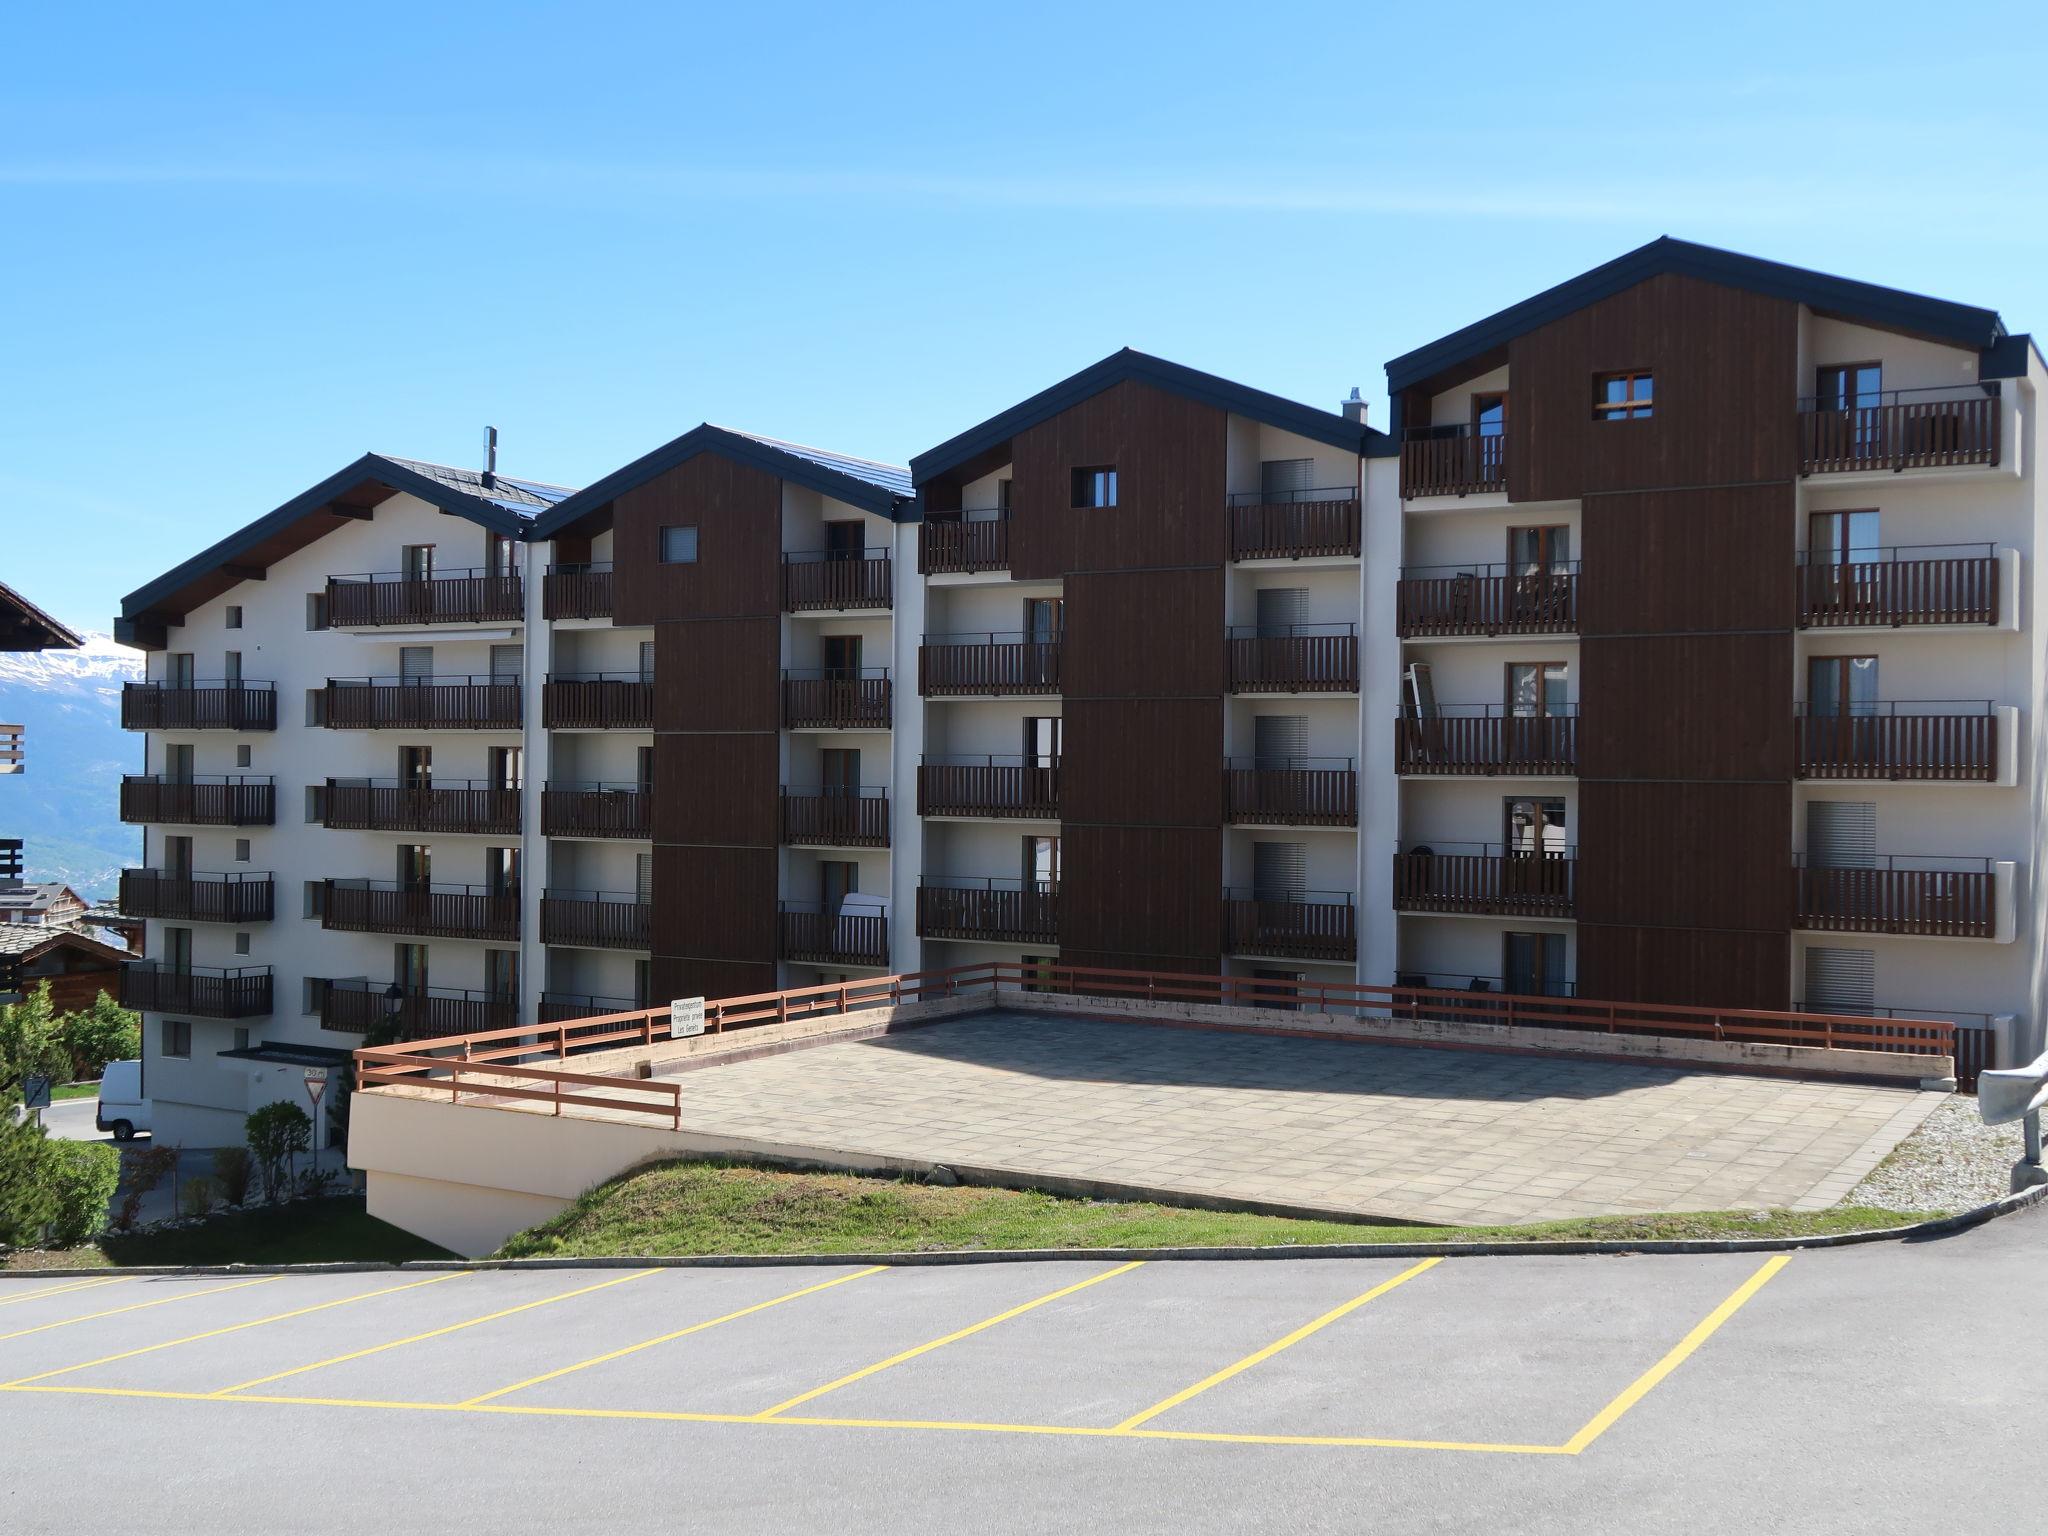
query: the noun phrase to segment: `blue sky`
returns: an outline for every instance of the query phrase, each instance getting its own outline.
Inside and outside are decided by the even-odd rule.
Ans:
[[[121,595],[369,449],[474,464],[486,422],[500,427],[507,472],[583,484],[705,418],[898,462],[1126,343],[1319,405],[1363,385],[1382,420],[1384,360],[1664,232],[2000,309],[2011,328],[2048,331],[2048,136],[2036,97],[2048,60],[2043,8],[1982,0],[1930,25],[1927,6],[1323,5],[758,6],[419,4],[400,6],[40,6],[12,18],[0,147],[0,576],[80,626],[107,628]]]

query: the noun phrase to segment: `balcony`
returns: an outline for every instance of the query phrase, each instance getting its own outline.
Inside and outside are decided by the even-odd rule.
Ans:
[[[0,724],[0,774],[19,774],[23,772],[25,763],[24,742],[25,728],[19,724]]]
[[[327,879],[321,884],[321,926],[330,931],[383,933],[516,944],[520,927],[519,892],[478,885],[385,882],[356,879]]]
[[[1062,639],[1030,636],[1020,631],[927,635],[919,651],[919,690],[924,697],[1025,695],[1032,696],[1058,695],[1060,688]]]
[[[1575,849],[1511,850],[1489,844],[1447,844],[1441,848],[1421,846],[1395,853],[1393,865],[1393,906],[1397,911],[1566,919],[1574,914]]]
[[[488,676],[433,676],[416,678],[382,677],[329,679],[319,695],[319,724],[336,729],[487,729],[518,730],[522,723],[522,686],[518,681],[496,680]]]
[[[891,728],[891,680],[887,668],[829,668],[825,669],[783,669],[781,684],[783,727],[792,730],[866,730]]]
[[[550,730],[652,729],[654,707],[654,685],[651,677],[638,672],[598,673],[549,674],[543,686],[542,725]]]
[[[1996,874],[1991,860],[1881,856],[1868,867],[1823,867],[1800,862],[1795,870],[1796,927],[1820,931],[1992,938],[1996,930]]]
[[[179,1014],[218,1019],[239,1019],[269,1015],[273,1010],[273,975],[270,967],[210,968],[167,968],[155,961],[134,961],[122,966],[119,987],[121,1006],[131,1010]]]
[[[1439,713],[1421,721],[1406,713],[1395,722],[1396,769],[1399,774],[1508,777],[1572,775],[1577,772],[1576,747],[1577,706],[1556,706],[1549,714],[1533,716],[1508,714],[1502,706],[1441,706]]]
[[[1352,758],[1264,758],[1229,759],[1223,773],[1225,820],[1233,824],[1350,827],[1358,824],[1357,773]]]
[[[246,924],[270,921],[274,914],[274,882],[271,873],[202,873],[145,869],[124,869],[119,876],[118,905],[122,914],[130,918]]]
[[[327,779],[315,795],[319,823],[328,829],[425,832],[434,833],[518,835],[522,827],[521,788],[468,780],[432,780],[414,784],[396,779]]]
[[[651,795],[646,786],[632,783],[549,783],[543,789],[541,805],[543,835],[565,837],[647,839],[650,835]]]
[[[820,551],[787,553],[782,557],[784,610],[793,613],[868,610],[886,611],[891,607],[893,561],[887,547],[860,551]]]
[[[1356,486],[1286,492],[1251,492],[1230,495],[1227,509],[1231,560],[1358,557],[1361,547],[1361,508]]]
[[[620,998],[549,991],[542,993],[539,1002],[539,1021],[544,1024],[553,1024],[642,1010],[647,1006],[644,1002]]]
[[[792,846],[885,848],[890,844],[889,800],[887,788],[784,788],[780,796],[780,827],[782,844]]]
[[[119,816],[124,823],[211,826],[270,826],[275,822],[275,786],[269,776],[199,776],[183,779],[152,776],[124,776],[120,785]]]
[[[393,1027],[399,1040],[428,1039],[517,1027],[521,1023],[519,999],[481,991],[427,987],[400,988],[397,998],[391,996],[393,984],[359,980],[331,980],[321,986],[320,1019],[323,1029],[363,1035]]]
[[[1357,957],[1356,908],[1350,893],[1305,891],[1263,896],[1247,891],[1224,892],[1226,948],[1233,953],[1352,963]]]
[[[879,912],[854,910],[844,906],[829,911],[818,903],[787,901],[779,903],[779,953],[784,960],[804,963],[886,968],[889,964],[887,918]]]
[[[1356,624],[1233,625],[1226,634],[1230,689],[1238,693],[1356,693],[1359,686],[1359,656]]]
[[[920,816],[1058,820],[1061,769],[1057,757],[1019,756],[928,756],[918,765],[918,812]]]
[[[613,614],[613,568],[610,562],[592,563],[555,563],[548,567],[543,579],[543,617],[550,621],[561,620],[611,618]]]
[[[1467,426],[1441,427],[1430,426],[1405,429],[1401,446],[1401,493],[1404,498],[1505,492],[1505,437],[1496,433],[1476,434]]]
[[[930,575],[1008,571],[1010,567],[1009,540],[1010,521],[1007,512],[995,516],[970,519],[961,517],[928,519],[919,525],[919,573]]]
[[[1798,711],[1794,719],[1798,777],[1809,779],[1844,780],[1995,782],[1998,772],[1997,715],[1989,701],[1898,701],[1856,706],[1853,713]]]
[[[498,573],[472,567],[413,579],[399,573],[334,576],[327,579],[325,600],[327,624],[332,628],[402,626],[442,623],[520,623],[524,618],[523,576],[517,571]]]
[[[919,935],[930,938],[1052,944],[1057,942],[1058,887],[1055,882],[927,876],[919,885],[917,918]]]
[[[1577,563],[1572,563],[1530,573],[1502,564],[1406,568],[1397,585],[1397,631],[1404,638],[1439,636],[1487,636],[1577,632],[1576,605]]]
[[[1987,465],[1999,464],[2001,384],[1994,379],[1973,385],[1872,392],[1859,396],[1859,404],[1848,409],[1825,407],[1814,397],[1799,400],[1800,473],[1805,474]]]
[[[651,903],[631,893],[557,889],[547,889],[541,901],[541,935],[543,944],[646,951],[651,948]]]
[[[242,681],[212,681],[201,683],[130,682],[122,685],[121,722],[124,729],[151,730],[208,730],[268,731],[277,729],[276,693],[273,684]]]
[[[1927,625],[1995,625],[1999,622],[2000,562],[1995,544],[1909,546],[1850,550],[1851,560],[1834,560],[1803,554],[1797,569],[1799,625],[1806,628],[1857,627],[1897,628]]]

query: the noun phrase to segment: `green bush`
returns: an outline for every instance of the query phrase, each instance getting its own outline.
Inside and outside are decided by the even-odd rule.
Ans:
[[[260,1170],[266,1200],[277,1201],[288,1198],[291,1192],[292,1160],[298,1154],[310,1150],[312,1125],[306,1112],[288,1100],[278,1100],[264,1106],[247,1117],[245,1124],[245,1141]]]
[[[51,1242],[60,1247],[76,1246],[102,1230],[107,1222],[108,1208],[120,1178],[120,1156],[110,1145],[49,1139],[44,1145],[44,1176],[54,1198],[55,1210],[51,1220]]]
[[[70,1054],[72,1079],[79,1081],[98,1080],[108,1062],[138,1058],[141,1044],[140,1015],[120,1007],[104,990],[89,1008],[65,1015],[60,1022],[61,1041]]]
[[[39,1122],[29,1118],[18,1118],[22,1099],[19,1085],[0,1079],[0,1246],[23,1246],[38,1241],[44,1226],[56,1216],[56,1201],[46,1174],[46,1136]]]
[[[179,1214],[190,1217],[204,1217],[213,1210],[217,1199],[214,1179],[208,1177],[196,1176],[184,1181],[179,1191],[178,1200]]]
[[[43,1076],[55,1082],[67,1080],[71,1064],[51,1002],[48,981],[44,981],[20,1003],[0,1006],[0,1087],[19,1088],[26,1077]]]
[[[255,1166],[249,1150],[239,1147],[227,1147],[217,1150],[214,1156],[214,1178],[223,1201],[228,1204],[238,1206],[247,1204],[255,1176]]]

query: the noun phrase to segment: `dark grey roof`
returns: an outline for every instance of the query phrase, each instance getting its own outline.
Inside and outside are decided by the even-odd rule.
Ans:
[[[1817,272],[1664,236],[1624,255],[1386,363],[1390,393],[1398,392],[1506,344],[1510,340],[1659,274],[1678,273],[1761,294],[1800,302],[1815,310],[1888,329],[1980,350],[1993,348],[2007,333],[1997,312]]]
[[[19,912],[45,912],[62,897],[68,896],[75,901],[81,900],[61,881],[0,885],[0,910]]]
[[[75,649],[83,644],[83,638],[6,584],[0,582],[0,651]]]
[[[483,470],[459,468],[387,455],[377,455],[389,462],[400,465],[463,495],[488,501],[522,516],[532,516],[554,505],[574,493],[574,488],[512,478],[501,474],[494,475],[491,484],[485,485]]]
[[[65,926],[19,923],[0,923],[0,955],[24,955],[46,946],[87,949],[112,963],[119,963],[136,958],[133,954],[81,930]]]
[[[292,1042],[266,1041],[258,1045],[221,1051],[216,1054],[224,1058],[315,1068],[345,1068],[353,1059],[351,1051],[344,1049]]]
[[[822,467],[866,481],[892,494],[906,498],[914,495],[914,486],[908,468],[854,457],[737,429],[722,428],[766,446],[810,461]]]

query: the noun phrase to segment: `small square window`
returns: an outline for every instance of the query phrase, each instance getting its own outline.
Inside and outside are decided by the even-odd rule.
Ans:
[[[234,936],[234,953],[238,955],[249,955],[251,951],[251,935],[246,932],[237,932]]]
[[[665,526],[660,531],[660,559],[662,563],[693,563],[697,562],[698,532],[696,526]]]
[[[1078,508],[1102,508],[1115,507],[1118,503],[1118,472],[1113,466],[1074,468],[1071,475],[1071,506]]]
[[[234,840],[234,862],[249,862],[251,857],[251,840],[246,838],[239,838]]]
[[[1649,370],[1633,370],[1599,375],[1594,380],[1593,417],[1605,421],[1647,419],[1653,416],[1653,373]]]
[[[236,747],[236,767],[241,768],[249,768],[252,764],[252,749],[249,745],[243,744]]]
[[[165,1019],[161,1024],[161,1055],[168,1058],[189,1059],[192,1053],[192,1025],[188,1022]]]
[[[243,608],[238,605],[228,605],[225,609],[225,627],[229,629],[239,629],[243,627]]]

